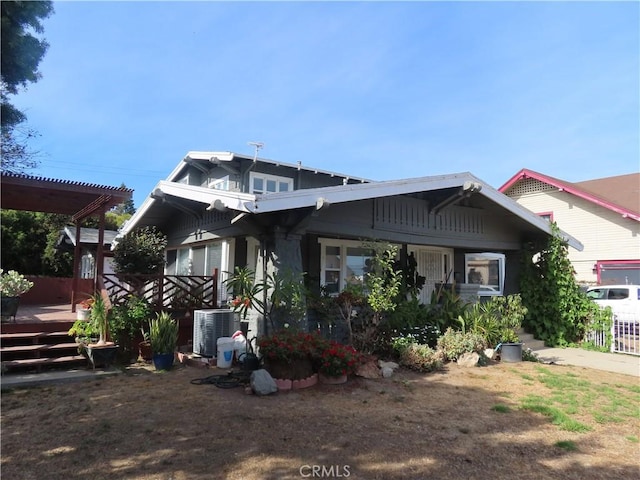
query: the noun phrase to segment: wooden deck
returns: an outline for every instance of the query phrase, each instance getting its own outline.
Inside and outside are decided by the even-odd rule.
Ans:
[[[0,329],[2,334],[6,334],[36,332],[53,332],[63,330],[68,330],[76,319],[76,313],[71,311],[71,304],[57,304],[55,305],[20,305],[14,323],[13,319],[9,320],[3,319]]]
[[[15,323],[22,324],[26,323],[30,324],[33,323],[69,321],[76,321],[76,313],[71,311],[71,304],[45,305],[27,305],[21,304],[18,309]],[[14,323],[13,320],[9,322],[3,322],[3,324]]]

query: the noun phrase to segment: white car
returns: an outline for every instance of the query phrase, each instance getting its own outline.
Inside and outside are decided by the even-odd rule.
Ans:
[[[616,325],[616,327],[623,329],[624,333],[635,335],[640,334],[640,285],[602,285],[604,286],[591,287],[586,291],[587,296],[593,300],[602,307],[611,307]]]

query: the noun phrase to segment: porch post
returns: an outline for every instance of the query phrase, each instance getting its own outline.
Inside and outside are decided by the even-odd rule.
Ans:
[[[76,312],[76,301],[78,286],[78,276],[80,261],[80,222],[78,219],[75,224],[76,228],[75,235],[76,240],[74,248],[73,274],[72,283],[71,296],[71,300],[72,312]]]
[[[301,235],[293,234],[288,234],[277,228],[262,240],[262,246],[256,268],[256,283],[262,282],[267,275],[273,275],[277,273],[289,273],[294,277],[303,274],[301,247]],[[272,320],[276,328],[280,328],[288,319],[278,316],[278,312],[274,312]],[[267,319],[263,319],[264,321],[262,328],[257,329],[260,335],[268,334],[270,326]],[[267,297],[270,296],[271,292],[265,292]]]
[[[104,240],[105,218],[105,212],[106,206],[102,205],[100,210],[99,221],[98,241],[97,245],[96,264],[96,274],[94,280],[94,292],[98,286],[102,284],[102,275],[104,271]]]

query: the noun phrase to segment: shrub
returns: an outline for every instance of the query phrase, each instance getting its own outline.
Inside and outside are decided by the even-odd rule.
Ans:
[[[426,345],[414,343],[408,343],[402,350],[400,356],[400,363],[404,366],[413,370],[424,372],[431,372],[442,368],[443,364],[443,354],[441,351],[435,350]]]
[[[478,352],[482,352],[487,346],[486,340],[482,336],[472,332],[466,332],[456,331],[449,327],[443,336],[438,339],[438,349],[442,350],[446,360],[455,361],[464,353]]]
[[[331,341],[331,345],[322,352],[319,365],[319,372],[327,376],[338,376],[347,375],[353,373],[357,367],[361,362],[361,356],[353,347],[342,345]]]
[[[119,240],[113,252],[114,268],[116,273],[142,274],[155,274],[162,270],[165,262],[165,249],[167,245],[167,239],[165,235],[160,232],[154,227],[143,227],[129,233]]]

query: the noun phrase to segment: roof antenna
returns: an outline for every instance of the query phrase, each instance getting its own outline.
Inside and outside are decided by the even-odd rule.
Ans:
[[[255,149],[254,160],[253,158],[254,163],[257,161],[258,153],[259,150],[264,147],[264,143],[260,142],[248,142],[248,145],[251,145],[255,147]]]

